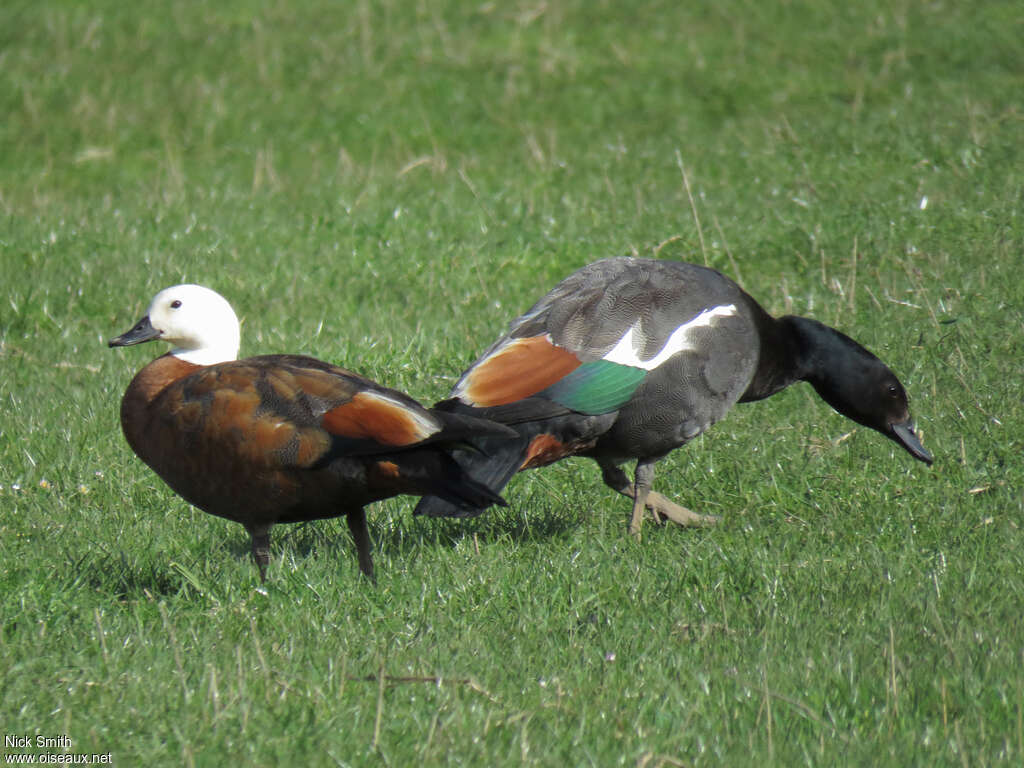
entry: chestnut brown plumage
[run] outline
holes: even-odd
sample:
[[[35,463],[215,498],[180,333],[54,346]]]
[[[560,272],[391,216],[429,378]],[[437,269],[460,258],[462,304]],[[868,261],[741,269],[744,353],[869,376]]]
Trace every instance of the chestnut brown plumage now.
[[[236,360],[239,334],[237,318],[224,298],[201,286],[185,285],[162,290],[151,303],[147,316],[126,333],[110,341],[109,346],[125,346],[161,338],[172,343],[175,349],[151,362],[134,377],[121,402],[121,424],[131,449],[183,498],[206,512],[241,523],[251,535],[253,556],[264,581],[269,560],[269,533],[272,525],[345,515],[356,545],[360,569],[369,577],[374,576],[364,505],[399,494],[435,494],[462,508],[504,503],[500,496],[468,476],[449,455],[454,446],[467,447],[479,436],[515,436],[508,428],[481,419],[429,410],[402,393],[325,362],[306,356],[272,355]]]

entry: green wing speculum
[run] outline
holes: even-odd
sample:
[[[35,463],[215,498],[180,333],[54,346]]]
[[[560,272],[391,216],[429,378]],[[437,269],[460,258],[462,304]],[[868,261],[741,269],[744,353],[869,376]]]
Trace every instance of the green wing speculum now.
[[[538,394],[577,412],[593,415],[597,415],[616,410],[628,401],[649,372],[643,369],[602,360],[598,360],[581,365],[561,379]]]

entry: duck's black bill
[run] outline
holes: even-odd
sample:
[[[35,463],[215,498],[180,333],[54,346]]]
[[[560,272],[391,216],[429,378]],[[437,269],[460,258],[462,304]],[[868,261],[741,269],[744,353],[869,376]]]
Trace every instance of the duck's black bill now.
[[[148,315],[140,320],[132,329],[108,342],[108,347],[117,347],[128,346],[145,342],[158,338],[161,333],[152,326]]]
[[[933,457],[923,446],[920,441],[915,432],[913,422],[909,420],[891,424],[892,435],[893,439],[899,443],[915,458],[929,465],[933,464]]]

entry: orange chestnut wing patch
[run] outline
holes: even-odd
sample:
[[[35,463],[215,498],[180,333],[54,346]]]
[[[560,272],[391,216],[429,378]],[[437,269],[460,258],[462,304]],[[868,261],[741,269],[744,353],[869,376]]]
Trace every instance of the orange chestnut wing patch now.
[[[520,466],[520,470],[539,467],[552,463],[569,454],[564,444],[552,435],[546,434],[540,434],[533,438],[529,444],[526,457]]]
[[[527,469],[542,467],[555,462],[563,458],[576,455],[581,452],[590,449],[596,442],[596,438],[572,440],[568,442],[563,442],[552,434],[542,433],[534,437],[528,446],[526,455],[519,469],[521,471]]]
[[[383,395],[369,391],[356,393],[349,401],[326,412],[321,421],[323,428],[332,434],[347,438],[368,440],[387,446],[405,446],[421,442],[440,430],[440,426],[425,413],[421,414],[402,404]]]
[[[509,404],[531,396],[549,387],[580,366],[580,360],[570,351],[554,344],[548,334],[538,336],[514,339],[472,368],[458,385],[454,395],[464,402],[479,407],[489,407]]]

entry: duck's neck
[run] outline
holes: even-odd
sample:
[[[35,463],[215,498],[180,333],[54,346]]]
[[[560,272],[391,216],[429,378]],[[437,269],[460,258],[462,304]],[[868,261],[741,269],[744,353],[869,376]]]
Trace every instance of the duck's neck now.
[[[844,355],[852,347],[863,349],[842,333],[815,320],[796,316],[785,316],[775,319],[765,313],[758,321],[761,344],[759,365],[751,382],[740,402],[759,400],[771,396],[798,381],[807,381],[819,390],[838,374]]]
[[[789,316],[775,319],[756,306],[755,316],[760,342],[758,367],[740,402],[756,401],[771,396],[804,377],[808,343],[801,329],[803,318]]]
[[[808,381],[828,403],[833,404],[835,391],[843,388],[846,380],[860,367],[878,359],[851,338],[831,327],[812,319],[795,316],[784,316],[776,320],[766,315],[760,320],[761,350],[758,368],[741,401],[748,401],[762,399],[778,392],[797,381]]]
[[[192,347],[183,346],[174,348],[168,353],[181,360],[199,366],[207,366],[236,360],[239,347],[237,336],[224,339],[218,343],[206,343],[202,346]]]

